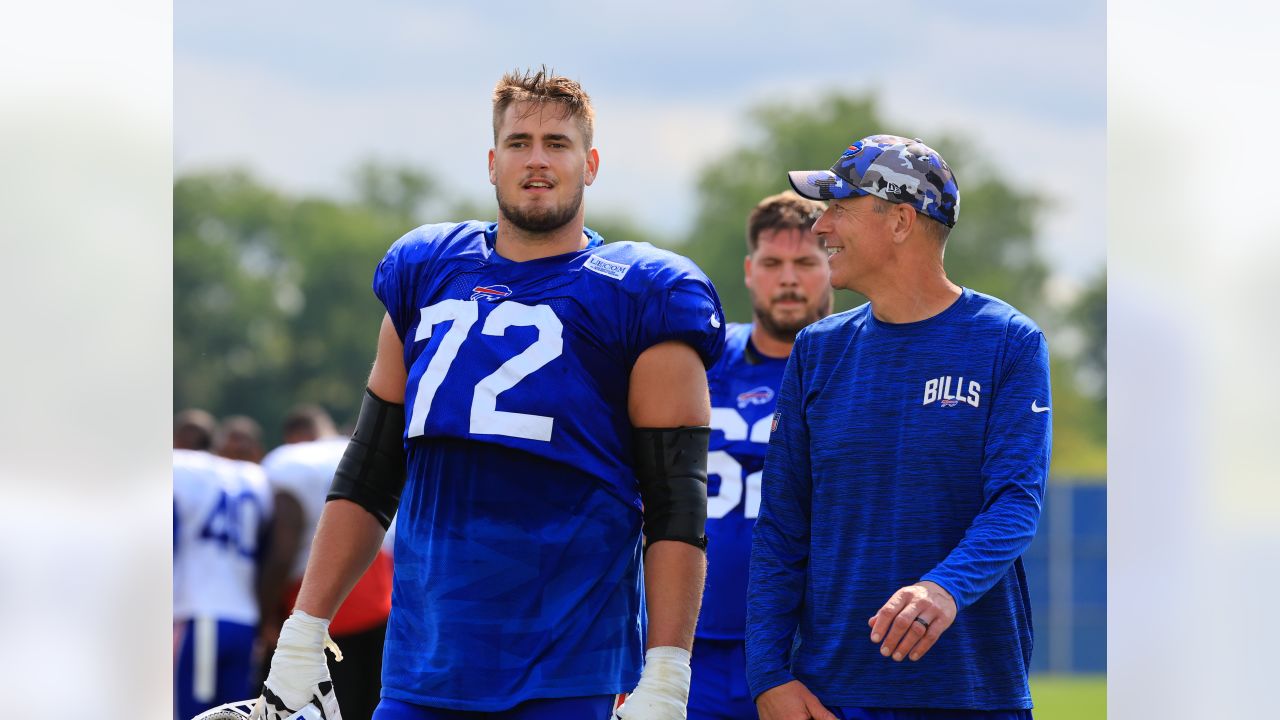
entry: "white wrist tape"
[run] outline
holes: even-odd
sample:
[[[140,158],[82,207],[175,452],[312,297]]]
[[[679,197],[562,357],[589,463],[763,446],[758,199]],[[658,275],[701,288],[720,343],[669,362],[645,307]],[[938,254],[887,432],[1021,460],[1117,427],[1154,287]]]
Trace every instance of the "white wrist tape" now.
[[[309,701],[317,684],[330,678],[324,650],[327,646],[333,652],[336,660],[341,661],[342,657],[340,650],[328,634],[329,621],[315,617],[301,611],[295,611],[283,624],[272,660],[268,683],[285,702],[297,707]]]
[[[645,663],[638,685],[625,701],[623,717],[632,718],[685,718],[691,678],[690,652],[678,647],[664,646],[649,649],[646,654]]]

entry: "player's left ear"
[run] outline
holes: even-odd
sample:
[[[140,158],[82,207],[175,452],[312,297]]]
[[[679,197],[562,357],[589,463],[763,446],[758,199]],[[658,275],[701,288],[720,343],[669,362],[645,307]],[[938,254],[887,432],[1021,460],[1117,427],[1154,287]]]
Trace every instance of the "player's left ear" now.
[[[905,203],[896,203],[891,206],[891,226],[894,242],[898,244],[904,243],[910,235],[916,223],[916,212],[915,208]]]
[[[599,163],[599,157],[598,150],[594,147],[589,149],[586,160],[586,165],[584,173],[584,184],[589,186],[593,183],[598,171]]]
[[[495,150],[491,148],[488,152],[488,167],[489,179],[491,183],[496,186],[497,182],[495,163]]]

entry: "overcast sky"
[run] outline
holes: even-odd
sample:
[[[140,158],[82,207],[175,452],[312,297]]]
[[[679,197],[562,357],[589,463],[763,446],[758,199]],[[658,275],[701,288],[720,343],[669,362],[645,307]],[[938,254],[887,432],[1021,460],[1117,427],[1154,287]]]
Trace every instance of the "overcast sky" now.
[[[587,194],[588,207],[621,212],[672,237],[687,231],[695,213],[694,174],[706,161],[751,138],[745,110],[767,100],[809,100],[831,89],[875,93],[892,128],[851,128],[851,141],[875,129],[914,135],[960,134],[972,141],[1006,177],[1052,199],[1042,234],[1046,254],[1062,279],[1080,282],[1105,263],[1106,11],[1104,0],[1063,3],[987,2],[946,3],[900,2],[887,6],[853,2],[801,3],[656,0],[617,8],[565,1],[457,3],[399,0],[276,2],[178,0],[174,7],[174,172],[239,165],[288,190],[341,193],[355,164],[370,157],[426,168],[457,198],[490,199],[484,155],[492,144],[489,95],[504,71],[544,63],[581,82],[595,103],[602,173]]]

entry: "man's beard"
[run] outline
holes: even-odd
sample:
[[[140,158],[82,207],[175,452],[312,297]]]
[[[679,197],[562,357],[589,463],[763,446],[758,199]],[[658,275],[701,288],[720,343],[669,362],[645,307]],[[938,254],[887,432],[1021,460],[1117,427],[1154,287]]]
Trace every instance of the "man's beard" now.
[[[770,303],[758,303],[753,297],[753,315],[761,328],[769,337],[786,342],[793,342],[797,333],[803,328],[827,315],[831,306],[831,289],[827,287],[815,306],[806,306],[804,314],[793,320],[776,320],[770,308]],[[788,298],[799,300],[799,295],[788,294],[776,298],[772,302]]]
[[[583,185],[579,184],[576,193],[567,203],[560,206],[539,206],[530,210],[526,210],[516,205],[507,203],[504,198],[502,190],[498,189],[496,193],[499,210],[502,216],[521,230],[532,233],[547,233],[561,228],[576,217],[581,207],[583,195]]]

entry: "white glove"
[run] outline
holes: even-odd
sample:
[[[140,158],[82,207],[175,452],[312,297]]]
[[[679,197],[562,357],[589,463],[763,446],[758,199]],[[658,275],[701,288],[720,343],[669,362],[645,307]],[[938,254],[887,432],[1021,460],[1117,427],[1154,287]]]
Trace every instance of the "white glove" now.
[[[329,621],[314,617],[296,610],[283,624],[262,693],[250,713],[251,720],[342,720],[329,672],[324,651],[326,647],[332,651],[337,661],[342,661],[341,651],[328,634]]]
[[[678,647],[663,646],[649,649],[646,654],[645,663],[638,685],[621,706],[614,710],[613,720],[685,720],[687,716],[687,704],[691,677],[690,652]]]

